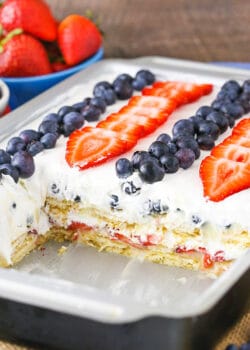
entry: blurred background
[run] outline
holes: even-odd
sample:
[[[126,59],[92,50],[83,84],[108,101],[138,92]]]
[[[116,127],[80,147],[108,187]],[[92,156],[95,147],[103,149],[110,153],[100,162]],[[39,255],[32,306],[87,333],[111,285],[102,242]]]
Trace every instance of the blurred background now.
[[[54,15],[59,19],[71,13],[83,14],[87,10],[91,10],[100,21],[101,27],[105,34],[104,44],[105,50],[105,57],[122,57],[126,58],[150,55],[159,55],[207,62],[212,61],[227,61],[250,62],[250,1],[246,0],[149,0],[54,0],[48,0]]]

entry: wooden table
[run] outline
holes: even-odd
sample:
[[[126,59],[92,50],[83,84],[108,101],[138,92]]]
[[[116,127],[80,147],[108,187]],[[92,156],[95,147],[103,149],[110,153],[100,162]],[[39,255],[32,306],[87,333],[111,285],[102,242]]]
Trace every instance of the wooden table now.
[[[88,8],[101,18],[101,26],[105,33],[105,39],[104,44],[106,57],[134,57],[148,55],[160,55],[202,61],[240,61],[245,62],[250,61],[250,1],[244,0],[149,0],[55,0],[46,0],[51,6],[54,14],[60,19],[71,13],[79,13],[83,14]]]
[[[149,55],[157,55],[202,61],[233,61],[246,62],[250,61],[250,1],[244,0],[220,0],[214,1],[206,0],[108,0],[47,0],[51,7],[55,16],[60,19],[71,13],[84,14],[87,9],[91,10],[101,19],[101,27],[105,33],[104,41],[105,57],[121,57],[125,58]],[[242,319],[240,324],[222,340],[216,349],[224,349],[226,344],[233,342],[241,343],[247,340],[250,320],[250,313]],[[28,349],[5,343],[0,341],[0,350],[20,350]]]

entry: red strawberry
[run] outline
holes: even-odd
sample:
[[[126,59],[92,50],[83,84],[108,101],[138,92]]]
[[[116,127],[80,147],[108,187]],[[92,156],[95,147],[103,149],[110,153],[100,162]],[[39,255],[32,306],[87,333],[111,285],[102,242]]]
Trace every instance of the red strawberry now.
[[[102,43],[102,38],[100,33],[95,24],[85,17],[78,15],[73,14],[65,18],[60,24],[58,28],[58,43],[61,51],[65,60],[68,65],[73,65],[77,64],[82,61],[94,54],[100,47]]]
[[[70,68],[66,63],[60,62],[52,62],[51,65],[52,71],[55,72],[59,72],[64,70]]]
[[[75,221],[72,221],[70,225],[67,228],[67,229],[75,231],[89,231],[94,228],[91,228],[93,227],[87,225],[87,224]]]
[[[212,150],[211,155],[205,158],[202,162],[200,168],[200,175],[203,185],[204,191],[204,195],[213,201],[219,201],[233,194],[250,187],[250,145],[245,142],[246,138],[245,135],[248,135],[250,130],[250,118],[243,120],[233,129],[232,137],[230,136]]]
[[[109,116],[105,119],[99,122],[97,125],[98,128],[102,128],[111,130],[124,134],[132,134],[138,139],[143,133],[143,126],[133,123],[133,116],[129,115],[125,115],[125,117],[122,116],[118,113],[114,113]]]
[[[40,0],[6,0],[3,4],[0,14],[0,22],[7,31],[10,31],[16,28],[20,28],[24,30],[23,31],[43,40],[50,41],[55,41],[57,34],[57,26],[52,14],[48,6],[44,1]]]
[[[66,156],[67,163],[71,166],[76,166],[82,169],[88,168],[104,162],[108,159],[112,157],[118,156],[126,151],[128,146],[126,143],[126,141],[121,139],[119,133],[109,130],[99,128],[89,127],[85,127],[80,130],[74,131],[70,136],[67,143]]]
[[[25,34],[12,35],[18,31],[14,31],[8,35],[1,43],[2,44],[0,54],[0,76],[11,77],[30,76],[41,75],[51,73],[51,67],[48,59],[47,54],[42,44],[37,40],[29,35]]]
[[[169,114],[173,112],[176,108],[176,104],[171,100],[166,98],[153,96],[135,96],[130,99],[128,104],[129,106],[133,106],[145,108],[156,108],[159,110],[164,111]]]
[[[132,114],[136,116],[144,116],[153,120],[157,125],[158,126],[165,122],[168,118],[171,113],[160,110],[156,108],[146,108],[138,106],[132,106],[128,105],[128,106],[123,108],[122,110]]]
[[[207,94],[212,91],[212,84],[198,84],[178,82],[155,82],[152,87],[147,87],[142,90],[143,95],[164,97],[176,102],[177,106],[187,103],[193,102],[202,96]]]

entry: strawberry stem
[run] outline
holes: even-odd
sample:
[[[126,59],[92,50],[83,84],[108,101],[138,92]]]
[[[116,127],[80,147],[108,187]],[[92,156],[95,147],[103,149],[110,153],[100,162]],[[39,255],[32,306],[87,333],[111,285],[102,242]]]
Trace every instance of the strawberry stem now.
[[[14,37],[14,36],[22,34],[23,32],[22,28],[16,28],[14,29],[7,34],[5,38],[3,38],[0,42],[0,52],[1,54],[4,50],[4,45]]]

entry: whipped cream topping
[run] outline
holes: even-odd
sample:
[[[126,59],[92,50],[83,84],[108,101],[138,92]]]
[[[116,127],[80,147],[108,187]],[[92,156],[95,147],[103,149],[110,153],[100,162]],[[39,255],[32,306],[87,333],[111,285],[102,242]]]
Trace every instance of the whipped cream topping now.
[[[118,158],[113,159],[100,166],[81,171],[76,168],[70,168],[65,160],[65,153],[67,138],[60,136],[55,149],[43,151],[35,157],[36,171],[32,177],[15,184],[9,176],[3,176],[0,186],[0,205],[1,209],[0,224],[1,229],[0,240],[0,255],[10,262],[12,250],[11,243],[26,232],[34,230],[40,234],[46,233],[50,226],[48,216],[43,212],[46,196],[52,196],[61,200],[65,199],[74,201],[77,197],[83,207],[89,206],[101,209],[110,216],[127,223],[137,223],[142,225],[141,235],[149,233],[157,233],[158,221],[150,215],[150,203],[160,203],[160,207],[167,209],[167,215],[159,216],[161,221],[170,231],[176,229],[185,232],[192,232],[196,227],[201,229],[202,241],[198,241],[192,237],[186,241],[185,246],[191,248],[206,244],[207,250],[211,253],[225,249],[221,238],[226,229],[229,234],[236,234],[242,231],[250,231],[250,188],[230,196],[220,202],[213,202],[203,197],[203,189],[199,174],[199,167],[202,159],[210,153],[201,150],[201,157],[187,170],[180,169],[176,174],[166,174],[162,181],[151,184],[142,183],[137,173],[126,179],[120,179],[116,176],[115,163]],[[213,93],[200,99],[196,102],[179,108],[170,116],[169,120],[148,137],[141,139],[133,150],[121,156],[130,158],[135,150],[147,150],[149,146],[157,137],[162,132],[171,134],[173,124],[179,119],[191,117],[201,105],[209,105],[218,90],[215,88]],[[67,100],[64,104],[71,104],[77,102],[83,98],[82,91],[91,91],[94,84],[89,84],[88,89],[84,86],[73,87],[71,91],[67,91]],[[73,212],[68,216],[68,225],[72,221],[77,221],[92,225],[104,227],[105,223],[99,221],[92,217],[82,217]],[[228,259],[237,257],[242,253],[242,249],[232,246],[229,251],[225,252]],[[174,236],[170,232],[166,235],[165,242],[169,247],[174,247],[175,243]],[[133,194],[129,195],[124,190],[124,186],[130,186],[131,182],[138,190]],[[114,111],[118,111],[125,102],[120,102],[109,108],[105,116]],[[41,118],[24,128],[37,128],[45,114],[41,113]],[[114,209],[111,204],[112,196],[118,196],[118,210]],[[219,137],[218,143],[231,134],[231,129]],[[51,109],[51,113],[57,111],[60,106]],[[197,82],[197,79],[186,77],[191,81]],[[123,235],[130,235],[130,232],[123,231]],[[102,79],[111,80],[109,76]],[[183,77],[176,78],[184,81]],[[168,77],[170,80],[177,77]],[[232,228],[238,227],[235,232]]]

